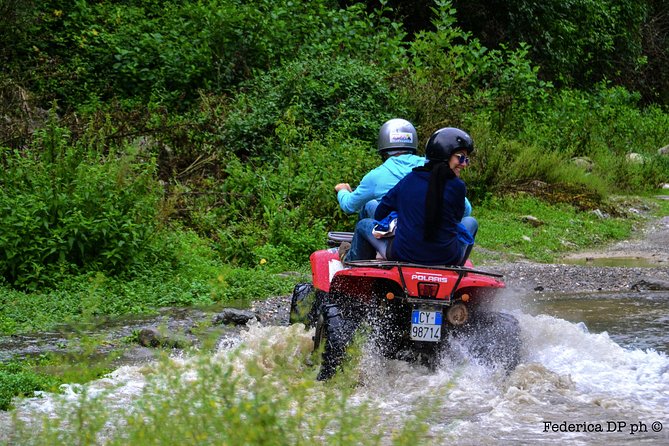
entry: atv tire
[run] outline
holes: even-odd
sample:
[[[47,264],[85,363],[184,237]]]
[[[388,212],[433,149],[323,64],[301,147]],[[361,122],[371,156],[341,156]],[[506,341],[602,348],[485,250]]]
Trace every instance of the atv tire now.
[[[504,313],[483,313],[478,315],[472,323],[465,327],[464,331],[467,338],[466,344],[469,352],[475,357],[490,365],[500,364],[509,373],[520,363],[522,345],[518,320],[514,316]]]
[[[317,321],[322,303],[324,292],[315,288],[312,283],[298,283],[293,290],[291,301],[289,320],[290,324],[303,323],[307,329],[313,327]]]
[[[314,350],[318,349],[321,343],[324,343],[321,368],[317,377],[317,380],[321,381],[329,379],[333,376],[345,357],[346,349],[350,343],[357,329],[359,322],[345,316],[338,306],[333,304],[322,305],[322,310],[317,322],[314,338]]]

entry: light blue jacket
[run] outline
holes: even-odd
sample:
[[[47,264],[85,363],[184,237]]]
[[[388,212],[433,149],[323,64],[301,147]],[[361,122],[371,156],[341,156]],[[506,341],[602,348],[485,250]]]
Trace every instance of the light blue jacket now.
[[[341,208],[345,213],[350,214],[358,212],[371,200],[379,200],[414,168],[425,164],[426,158],[411,154],[405,154],[389,157],[384,163],[367,173],[353,192],[349,192],[343,189],[338,192],[337,197]],[[472,208],[469,202],[465,197],[465,209],[464,216],[470,216]]]

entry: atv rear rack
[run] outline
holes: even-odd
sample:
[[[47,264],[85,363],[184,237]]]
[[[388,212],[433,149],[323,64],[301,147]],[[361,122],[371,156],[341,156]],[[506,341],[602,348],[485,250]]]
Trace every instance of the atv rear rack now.
[[[328,233],[328,238],[327,243],[329,247],[338,246],[343,242],[351,242],[353,237],[353,232],[340,232],[332,231]]]
[[[503,274],[496,273],[469,268],[463,266],[439,265],[430,265],[384,260],[356,260],[343,262],[345,266],[358,267],[369,267],[385,269],[391,269],[397,266],[400,270],[403,267],[409,267],[426,268],[438,270],[452,271],[457,272],[462,274],[471,273],[483,275],[500,278],[503,277]]]

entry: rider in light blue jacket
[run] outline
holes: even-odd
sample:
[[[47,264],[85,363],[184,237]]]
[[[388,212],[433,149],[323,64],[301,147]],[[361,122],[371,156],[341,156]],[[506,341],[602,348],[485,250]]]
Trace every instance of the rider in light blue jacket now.
[[[348,183],[340,183],[335,186],[338,201],[342,210],[347,214],[358,213],[360,218],[373,218],[375,210],[381,198],[414,168],[425,165],[426,159],[415,155],[418,143],[417,133],[414,127],[410,122],[403,119],[392,119],[383,124],[379,132],[377,147],[379,153],[384,161],[381,165],[372,170],[365,175],[356,189],[352,190]],[[471,205],[465,197],[465,209],[464,216],[469,216],[471,212]]]

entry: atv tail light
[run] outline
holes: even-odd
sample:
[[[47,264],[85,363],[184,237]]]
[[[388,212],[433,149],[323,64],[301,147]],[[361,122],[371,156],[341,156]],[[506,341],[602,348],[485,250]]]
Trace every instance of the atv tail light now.
[[[439,284],[433,283],[419,282],[417,286],[418,288],[418,293],[419,297],[436,298],[439,287]]]
[[[464,302],[468,302],[470,299],[470,295],[465,293],[466,294],[462,294],[461,299]]]
[[[390,292],[389,291],[386,295],[387,300],[393,300],[395,296],[394,293]]]

